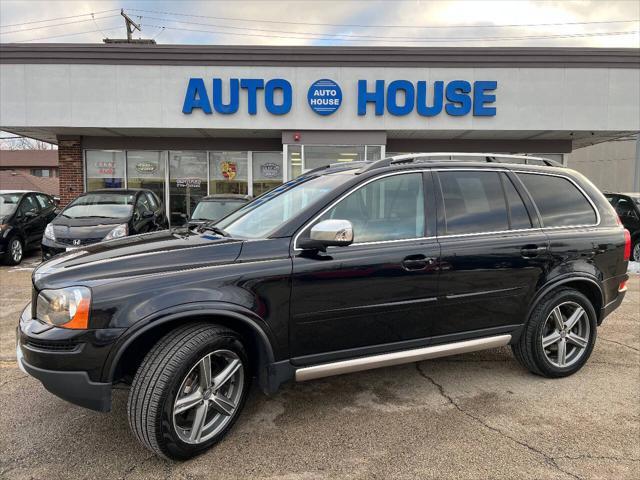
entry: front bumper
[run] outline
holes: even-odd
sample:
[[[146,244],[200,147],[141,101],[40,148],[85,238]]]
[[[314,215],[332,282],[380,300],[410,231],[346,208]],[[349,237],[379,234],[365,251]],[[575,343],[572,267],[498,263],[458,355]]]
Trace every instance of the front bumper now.
[[[43,261],[51,258],[58,254],[65,252],[68,246],[63,245],[45,238],[44,237],[41,244],[42,256]]]
[[[87,372],[79,371],[54,371],[35,367],[27,363],[24,359],[20,344],[17,347],[17,360],[19,368],[25,373],[39,380],[47,390],[62,399],[77,405],[94,410],[105,412],[110,411],[111,407],[111,395],[112,385],[109,383],[104,383],[94,382],[89,379]]]
[[[111,394],[112,384],[103,380],[101,376],[104,363],[113,345],[124,329],[76,330],[54,327],[31,317],[31,304],[23,310],[17,332],[17,361],[21,370],[39,380],[48,391],[65,400],[83,407],[99,411],[109,411],[111,407]]]

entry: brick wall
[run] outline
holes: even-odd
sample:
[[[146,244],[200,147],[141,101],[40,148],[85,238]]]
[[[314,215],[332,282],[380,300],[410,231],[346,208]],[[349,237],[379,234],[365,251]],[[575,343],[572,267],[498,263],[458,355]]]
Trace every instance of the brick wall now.
[[[83,172],[83,165],[81,137],[58,137],[58,156],[59,160],[58,171],[60,179],[60,206],[66,205],[83,191],[84,187]]]

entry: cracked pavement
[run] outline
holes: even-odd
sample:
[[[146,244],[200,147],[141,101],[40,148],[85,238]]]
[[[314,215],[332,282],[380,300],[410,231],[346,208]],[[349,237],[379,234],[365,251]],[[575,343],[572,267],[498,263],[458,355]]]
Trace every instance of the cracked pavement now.
[[[161,461],[137,444],[127,428],[125,391],[115,391],[113,412],[104,415],[74,406],[47,393],[37,381],[21,373],[15,365],[15,325],[22,307],[30,300],[30,266],[20,269],[0,268],[2,310],[0,324],[0,479],[172,479],[239,478],[292,480],[331,479],[473,479],[477,478],[564,479],[640,479],[640,276],[633,275],[624,304],[598,329],[598,340],[588,364],[573,377],[551,380],[531,375],[517,364],[508,347],[286,386],[274,396],[266,397],[254,387],[241,418],[226,439],[209,452],[184,464]]]

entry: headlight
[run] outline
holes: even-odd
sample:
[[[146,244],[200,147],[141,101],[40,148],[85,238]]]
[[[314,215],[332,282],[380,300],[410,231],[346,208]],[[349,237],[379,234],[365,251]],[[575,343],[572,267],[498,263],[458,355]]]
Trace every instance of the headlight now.
[[[44,237],[50,240],[55,241],[56,239],[53,226],[51,223],[46,226],[44,234]]]
[[[105,236],[103,240],[109,240],[124,237],[128,235],[128,228],[127,224],[123,224],[119,225],[113,229]]]
[[[90,305],[90,290],[85,287],[70,287],[68,288],[49,290],[42,290],[37,297],[36,312],[36,317],[43,322],[59,327],[75,329],[87,329]]]

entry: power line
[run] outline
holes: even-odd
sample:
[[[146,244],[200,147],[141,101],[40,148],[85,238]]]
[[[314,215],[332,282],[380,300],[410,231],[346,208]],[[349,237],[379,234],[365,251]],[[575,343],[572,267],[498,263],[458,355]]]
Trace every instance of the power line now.
[[[69,19],[74,18],[96,14],[106,13],[120,10],[119,8],[117,9],[112,9],[82,14],[54,18],[43,20],[33,21],[13,24],[1,25],[0,28],[4,28],[18,26],[33,24],[40,23],[44,23],[52,21]]]
[[[597,32],[589,33],[528,36],[494,37],[447,37],[431,38],[408,40],[387,40],[384,36],[377,39],[394,43],[406,43],[457,42],[474,41],[529,40],[561,38],[575,38],[601,36],[638,35],[637,31],[622,31],[618,32]],[[211,30],[191,29],[180,27],[163,26],[168,30],[175,30],[226,35],[274,38],[311,40],[330,41],[360,41],[359,39],[349,38],[339,38],[327,36],[321,37],[290,36],[284,35],[274,35],[228,32]],[[160,25],[155,25],[147,24],[146,26],[158,28],[164,28]]]
[[[279,30],[263,29],[251,27],[241,27],[207,23],[196,22],[192,22],[184,20],[175,20],[165,19],[158,17],[147,16],[147,17],[138,16],[142,21],[144,18],[153,20],[168,21],[183,24],[202,26],[214,27],[218,28],[258,32],[263,32],[283,34],[304,35],[308,35],[318,37],[336,37],[355,38],[370,39],[385,40],[390,39],[413,40],[417,40],[415,36],[408,37],[406,36],[390,36],[368,35],[333,33],[319,33]],[[593,32],[596,33],[610,33],[608,32]],[[315,38],[313,37],[304,37],[307,38]]]
[[[25,43],[33,41],[45,40],[62,37],[69,36],[73,36],[91,33],[95,33],[105,31],[120,29],[123,27],[118,25],[118,27],[106,28],[99,30],[93,30],[81,32],[58,35],[45,37],[35,38],[17,41],[16,43]]]
[[[25,32],[35,30],[52,28],[67,25],[93,21],[95,24],[95,19],[92,13],[92,18],[61,23],[49,25],[28,28],[2,32],[0,32],[0,35],[10,34],[17,33]],[[98,20],[102,19],[106,19],[111,18],[118,17],[121,15],[107,15],[109,16],[99,17]]]
[[[612,20],[588,22],[571,22],[549,23],[515,24],[485,25],[471,25],[467,24],[457,25],[393,25],[347,24],[316,23],[296,21],[285,21],[258,19],[251,19],[232,17],[224,17],[188,14],[172,12],[137,9],[124,9],[129,11],[156,14],[168,16],[175,16],[201,18],[220,20],[264,23],[287,24],[313,26],[348,27],[375,28],[426,28],[430,29],[447,28],[491,28],[514,27],[551,26],[576,25],[599,24],[626,23],[640,22],[640,19],[630,20]]]

